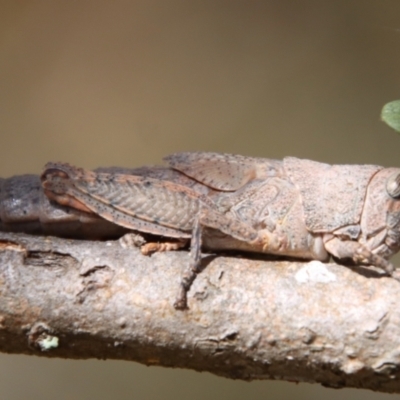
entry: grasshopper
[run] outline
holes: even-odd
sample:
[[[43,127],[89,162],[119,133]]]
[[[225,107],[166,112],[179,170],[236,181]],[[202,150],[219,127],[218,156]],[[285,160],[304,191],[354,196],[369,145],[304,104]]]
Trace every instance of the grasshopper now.
[[[132,230],[179,240],[173,245],[146,247],[161,250],[179,247],[190,240],[191,262],[181,281],[180,292],[174,304],[176,309],[187,309],[187,294],[200,268],[202,248],[212,251],[235,250],[325,261],[332,257],[345,262],[349,260],[355,264],[374,265],[389,275],[393,275],[394,267],[388,260],[400,249],[400,169],[368,165],[332,165],[290,157],[279,160],[249,157],[227,154],[194,152],[173,154],[165,158],[167,167],[144,167],[132,170],[114,168],[90,171],[60,163],[47,163],[40,180],[36,177],[13,177],[3,182],[0,203],[1,229],[27,230],[27,222],[34,222],[35,229],[57,233],[53,221],[67,222],[73,226],[57,234],[73,236],[75,232],[84,237],[116,236]],[[31,213],[29,199],[31,191],[41,198],[33,202],[41,209]],[[18,187],[25,187],[21,200],[16,202]]]

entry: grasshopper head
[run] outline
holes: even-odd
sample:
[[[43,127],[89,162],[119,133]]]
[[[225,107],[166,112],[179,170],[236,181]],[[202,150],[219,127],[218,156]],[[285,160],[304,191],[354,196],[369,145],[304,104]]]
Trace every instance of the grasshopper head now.
[[[386,224],[387,234],[385,239],[385,243],[394,255],[400,248],[400,170],[396,170],[387,178],[386,185],[386,190],[387,194],[390,199],[387,206],[387,213]]]
[[[374,175],[369,183],[366,194],[364,207],[362,213],[361,221],[362,243],[376,254],[388,259],[400,250],[400,169],[396,168],[386,168],[381,170]]]
[[[387,178],[386,185],[386,190],[388,195],[392,198],[396,200],[399,200],[400,196],[400,171],[397,171],[393,173]]]

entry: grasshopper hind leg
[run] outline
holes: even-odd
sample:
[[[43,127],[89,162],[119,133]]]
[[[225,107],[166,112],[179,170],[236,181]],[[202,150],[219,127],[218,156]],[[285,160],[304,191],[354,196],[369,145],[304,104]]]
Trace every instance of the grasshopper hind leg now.
[[[181,280],[179,294],[174,304],[175,309],[180,310],[184,310],[188,308],[187,303],[187,294],[197,275],[201,270],[202,227],[206,227],[216,229],[237,239],[247,242],[257,242],[264,243],[265,238],[261,235],[255,229],[239,220],[220,213],[214,209],[203,207],[193,221],[193,225],[191,237],[191,243],[190,264],[184,273]]]
[[[190,262],[189,266],[184,273],[181,280],[180,285],[180,290],[177,298],[174,304],[174,308],[178,310],[183,310],[188,309],[187,302],[187,295],[189,290],[197,275],[201,269],[201,238],[202,236],[200,223],[199,218],[195,218],[190,245],[191,250],[190,253]]]

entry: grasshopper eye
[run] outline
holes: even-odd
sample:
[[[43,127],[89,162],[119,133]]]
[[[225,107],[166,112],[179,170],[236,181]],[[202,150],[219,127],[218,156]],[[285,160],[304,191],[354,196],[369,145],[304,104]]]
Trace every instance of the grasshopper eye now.
[[[396,172],[389,176],[387,180],[386,185],[386,190],[389,195],[393,198],[399,198],[400,196],[400,172]]]

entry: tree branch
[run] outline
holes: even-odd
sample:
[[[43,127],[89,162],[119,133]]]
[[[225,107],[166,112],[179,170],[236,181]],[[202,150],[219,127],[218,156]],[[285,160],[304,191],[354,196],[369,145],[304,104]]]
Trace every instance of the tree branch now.
[[[145,364],[194,369],[236,379],[284,379],[292,381],[318,382],[331,387],[357,387],[389,392],[400,392],[400,283],[394,279],[382,276],[377,272],[358,267],[352,269],[334,264],[323,264],[319,262],[269,261],[235,257],[204,257],[207,265],[195,281],[189,295],[189,311],[176,311],[172,306],[179,289],[180,276],[190,260],[186,251],[153,254],[150,258],[143,256],[139,250],[123,248],[118,241],[112,242],[75,241],[0,232],[0,351],[5,352],[68,358],[103,358],[133,360]]]

